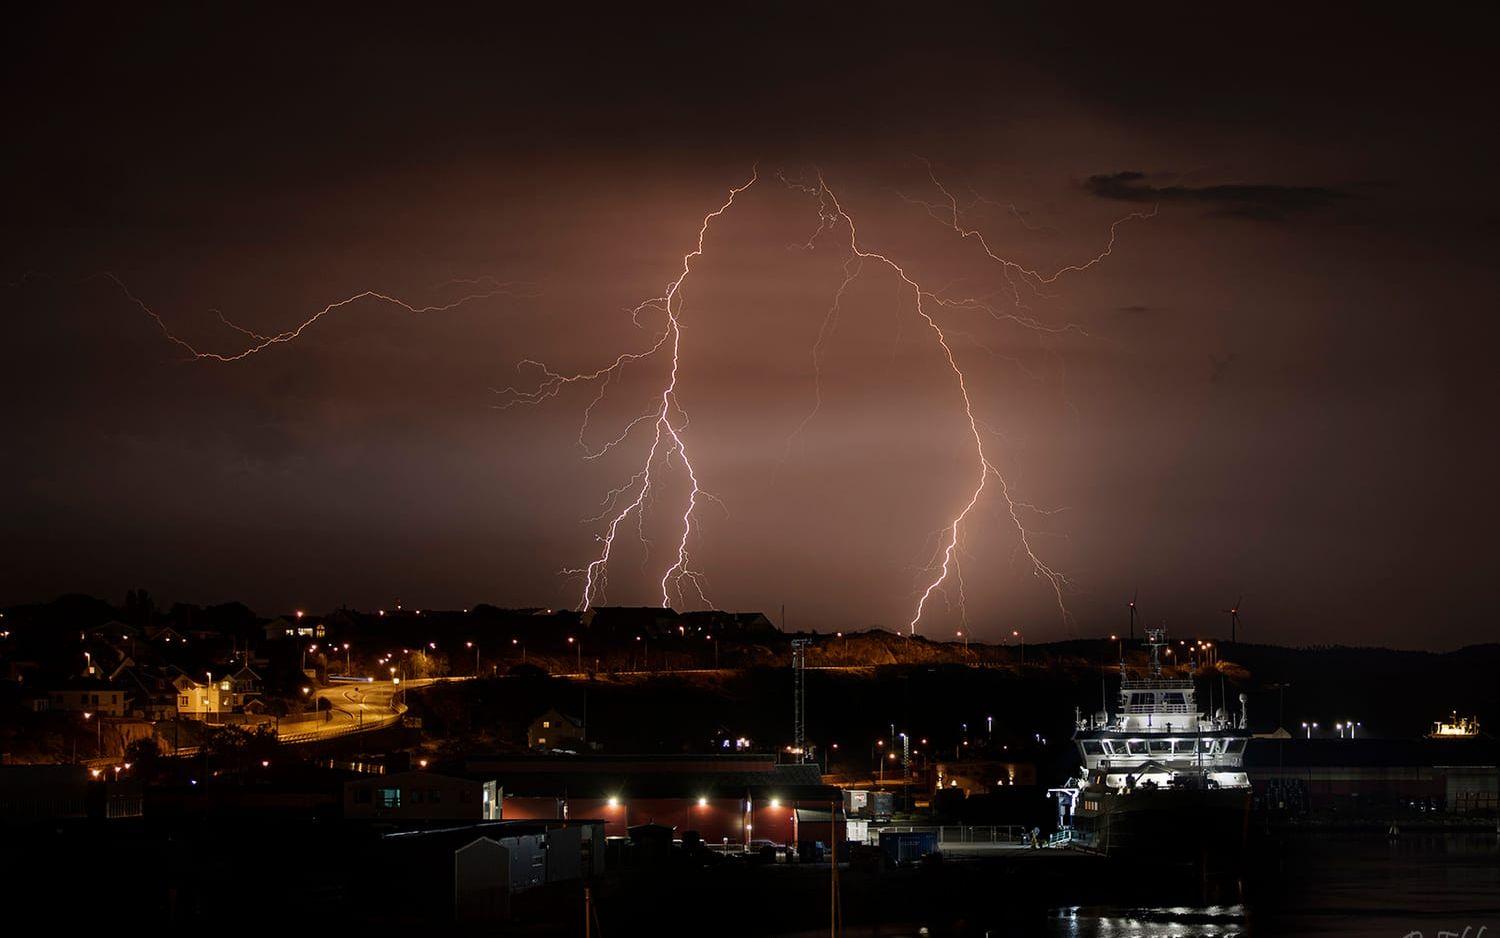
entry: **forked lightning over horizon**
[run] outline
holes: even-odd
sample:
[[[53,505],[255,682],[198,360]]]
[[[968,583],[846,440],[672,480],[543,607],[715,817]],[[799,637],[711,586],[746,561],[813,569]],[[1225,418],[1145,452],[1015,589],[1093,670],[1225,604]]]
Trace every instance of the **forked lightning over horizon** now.
[[[716,499],[705,489],[688,450],[687,413],[679,400],[679,379],[684,353],[682,327],[684,288],[696,262],[708,249],[712,226],[764,178],[758,166],[700,221],[696,241],[661,294],[637,304],[630,312],[637,327],[646,328],[643,316],[659,315],[662,321],[652,340],[641,349],[619,353],[595,370],[564,374],[530,358],[519,365],[541,371],[535,386],[500,388],[501,407],[541,403],[573,385],[595,385],[596,391],[584,409],[578,440],[589,460],[626,445],[639,432],[649,436],[637,471],[605,495],[602,512],[589,520],[602,525],[597,537],[598,551],[582,568],[567,570],[583,580],[577,606],[583,611],[603,600],[616,542],[634,515],[638,535],[664,475],[679,465],[688,483],[669,561],[657,584],[664,608],[699,601],[709,606],[705,574],[693,565],[690,547],[695,538],[697,513],[703,501]],[[810,174],[812,184],[775,173],[777,181],[815,202],[819,225],[804,246],[808,251],[833,238],[844,256],[844,277],[836,290],[813,349],[816,401],[791,436],[802,433],[821,403],[821,353],[846,289],[872,266],[888,270],[937,345],[952,376],[973,448],[973,480],[940,530],[938,550],[917,593],[907,630],[914,635],[935,594],[953,587],[957,606],[964,608],[959,553],[965,524],[993,481],[1034,574],[1046,580],[1066,624],[1072,622],[1065,596],[1070,581],[1040,557],[1020,513],[1027,506],[1013,498],[1009,483],[989,455],[966,374],[938,316],[940,310],[977,311],[1037,332],[1083,331],[1072,325],[1050,326],[1032,316],[1022,290],[1044,298],[1043,287],[1102,263],[1115,249],[1118,227],[1128,220],[1150,218],[1156,211],[1130,213],[1111,224],[1106,246],[1094,257],[1047,272],[1020,264],[997,253],[983,233],[964,224],[960,202],[924,161],[929,181],[942,200],[927,202],[901,196],[956,233],[961,241],[977,243],[984,258],[997,264],[1012,293],[1009,309],[997,308],[984,297],[959,297],[925,286],[901,262],[863,243],[857,226],[820,170]],[[166,321],[113,274],[103,274],[158,325],[164,337],[196,359],[230,364],[297,338],[321,318],[365,299],[391,304],[416,315],[446,311],[472,301],[504,295],[531,295],[523,285],[483,278],[452,283],[484,287],[443,304],[418,305],[369,289],[328,304],[293,328],[266,336],[217,314],[224,324],[252,341],[235,353],[202,351],[171,330]],[[666,378],[647,409],[601,446],[591,448],[585,440],[590,418],[626,365],[670,354]]]

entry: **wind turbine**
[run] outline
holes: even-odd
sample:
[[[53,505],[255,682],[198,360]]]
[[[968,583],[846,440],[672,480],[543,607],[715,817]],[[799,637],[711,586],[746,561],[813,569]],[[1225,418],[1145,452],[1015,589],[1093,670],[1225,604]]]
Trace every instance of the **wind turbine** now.
[[[1241,595],[1236,601],[1232,607],[1228,609],[1221,610],[1222,613],[1229,615],[1231,627],[1231,643],[1237,642],[1237,629],[1239,620],[1238,616],[1240,608],[1242,604],[1243,596]]]

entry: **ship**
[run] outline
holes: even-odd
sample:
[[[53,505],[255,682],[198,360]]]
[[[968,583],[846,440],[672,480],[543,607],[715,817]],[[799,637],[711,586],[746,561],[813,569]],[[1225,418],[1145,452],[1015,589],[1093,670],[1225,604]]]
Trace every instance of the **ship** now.
[[[1059,830],[1051,842],[1109,856],[1200,864],[1236,860],[1244,850],[1252,790],[1242,764],[1249,737],[1244,694],[1239,694],[1239,715],[1231,716],[1223,706],[1210,713],[1199,713],[1193,676],[1164,676],[1160,655],[1167,644],[1165,629],[1150,629],[1146,638],[1150,666],[1144,674],[1128,674],[1123,659],[1117,711],[1111,714],[1107,708],[1087,717],[1075,711],[1075,742],[1082,762],[1076,776],[1049,793],[1056,798]]]

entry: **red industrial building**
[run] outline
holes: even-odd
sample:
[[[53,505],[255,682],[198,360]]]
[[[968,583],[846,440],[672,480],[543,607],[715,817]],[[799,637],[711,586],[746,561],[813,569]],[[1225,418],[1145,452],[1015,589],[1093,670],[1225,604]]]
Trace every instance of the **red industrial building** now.
[[[759,840],[787,846],[844,839],[843,825],[832,822],[842,797],[839,788],[823,784],[817,766],[810,764],[779,764],[773,755],[580,755],[471,757],[466,764],[467,774],[497,779],[502,790],[502,812],[504,819],[537,820],[584,818],[603,819],[607,836],[625,836],[629,828],[652,823],[673,828],[677,837],[694,830],[705,843],[747,846]]]

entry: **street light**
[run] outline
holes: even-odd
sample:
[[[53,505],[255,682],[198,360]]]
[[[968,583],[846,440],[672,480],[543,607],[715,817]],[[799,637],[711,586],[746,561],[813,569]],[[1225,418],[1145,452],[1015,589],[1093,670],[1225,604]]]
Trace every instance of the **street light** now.
[[[1025,642],[1023,633],[1019,630],[1012,630],[1012,637],[1019,639],[1021,652],[1020,661],[1023,666],[1025,662]]]
[[[93,721],[96,727],[96,755],[102,753],[102,719]],[[96,714],[86,711],[83,714],[85,721],[92,720]]]
[[[478,648],[474,642],[469,641],[465,643],[466,647],[474,649],[475,656],[474,675],[477,679],[479,675],[480,669],[480,653]]]
[[[577,658],[577,673],[582,673],[583,671],[581,663],[581,642],[575,640],[574,636],[569,636],[567,640],[569,644],[575,645],[575,647]]]

